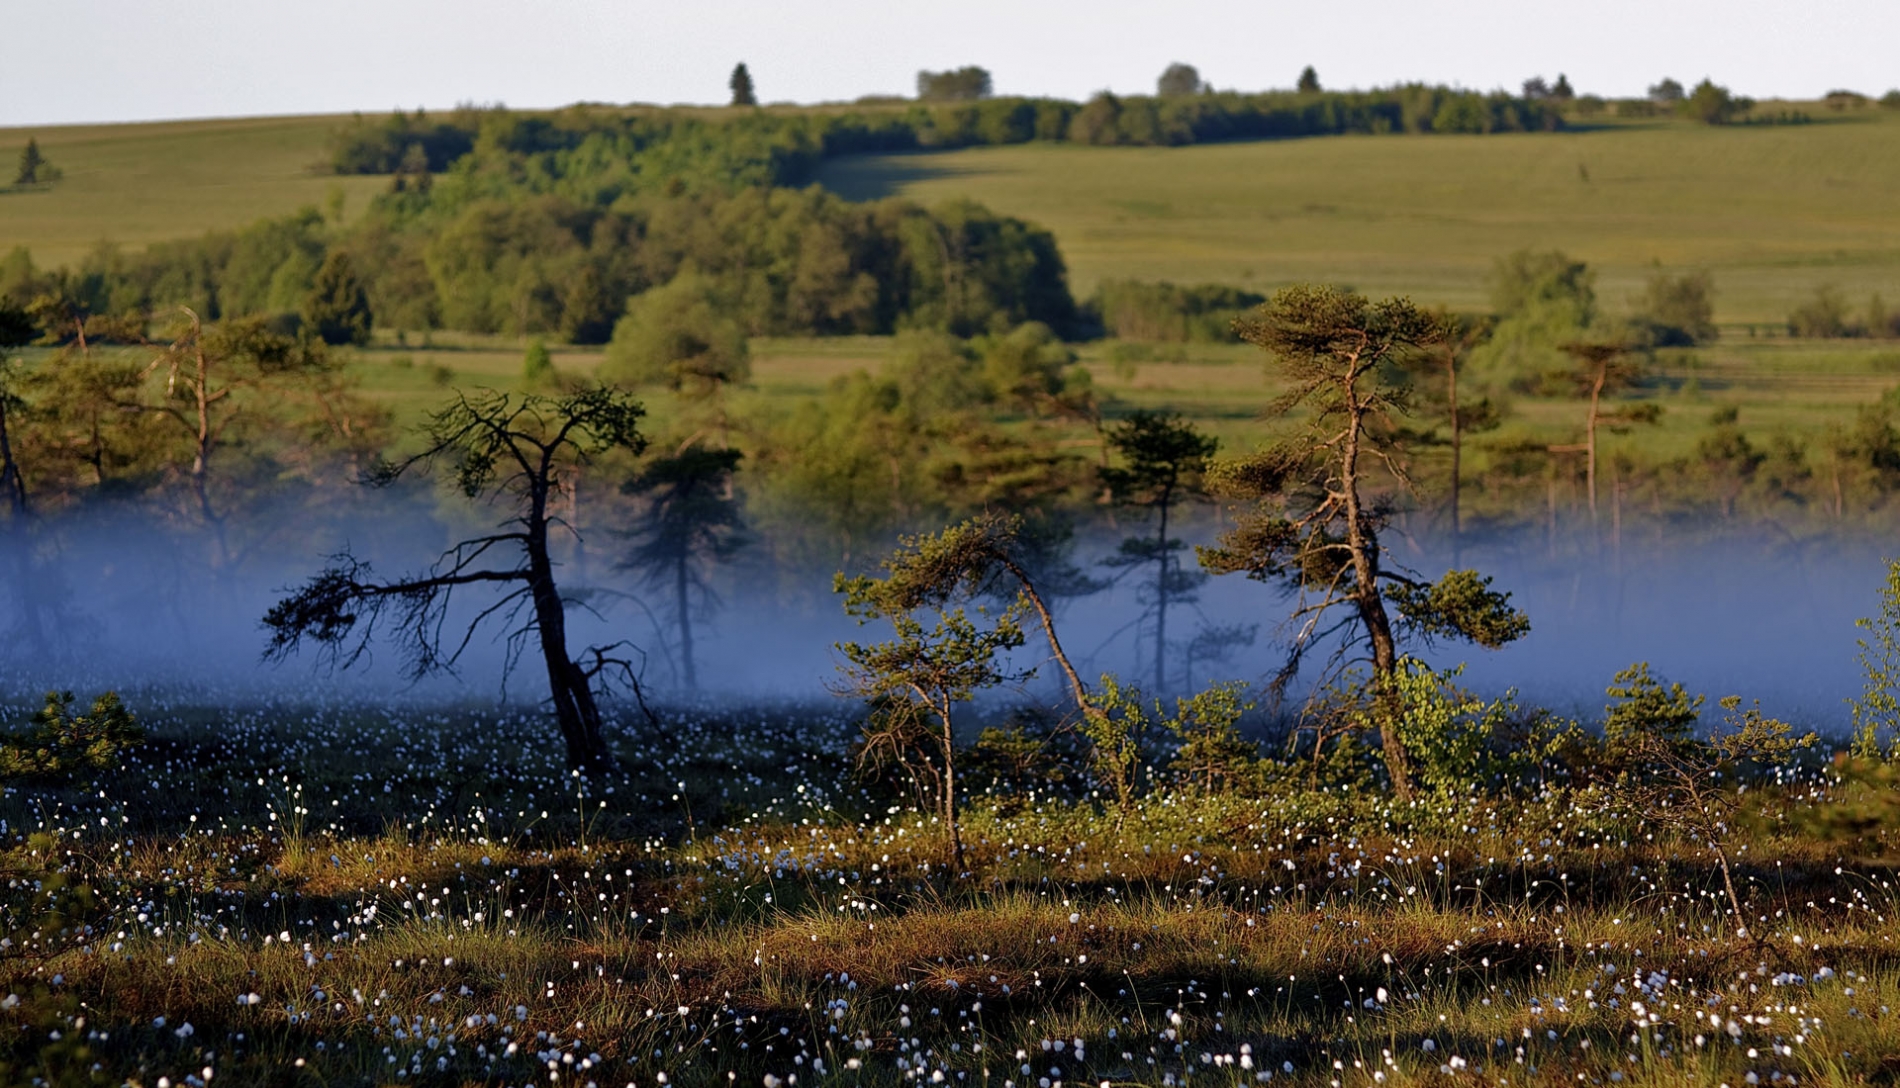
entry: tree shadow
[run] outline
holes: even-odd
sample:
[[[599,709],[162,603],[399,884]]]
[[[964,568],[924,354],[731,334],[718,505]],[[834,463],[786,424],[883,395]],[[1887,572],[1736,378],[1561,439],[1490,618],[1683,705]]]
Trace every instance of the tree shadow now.
[[[939,151],[918,151],[903,153],[838,157],[823,164],[815,176],[817,184],[849,201],[871,201],[901,195],[906,188],[919,183],[955,177],[977,177],[1004,172],[993,168],[973,167],[966,162],[946,163]]]

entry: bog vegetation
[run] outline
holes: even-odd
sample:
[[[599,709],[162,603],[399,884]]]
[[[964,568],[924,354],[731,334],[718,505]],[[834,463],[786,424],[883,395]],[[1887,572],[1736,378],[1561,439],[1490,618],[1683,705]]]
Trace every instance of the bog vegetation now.
[[[1900,643],[1900,562],[1868,593],[1850,735],[1838,747],[1725,691],[1713,704],[1640,661],[1607,678],[1601,714],[1557,714],[1524,693],[1471,691],[1444,655],[1503,648],[1536,626],[1489,565],[1512,553],[1603,581],[1643,542],[1890,540],[1900,493],[1900,389],[1869,394],[1817,427],[1768,431],[1699,395],[1702,354],[1736,334],[1715,320],[1718,280],[1700,268],[1655,268],[1627,312],[1603,304],[1591,264],[1547,245],[1496,255],[1483,311],[1457,313],[1323,283],[1275,289],[1110,278],[1077,299],[1056,234],[973,202],[848,201],[804,183],[823,160],[863,152],[1040,142],[1153,145],[1332,134],[1479,135],[1674,112],[1709,125],[1786,122],[1708,82],[1611,105],[1537,78],[1513,96],[1420,87],[1333,93],[1308,69],[1293,92],[1223,93],[1175,63],[1149,99],[999,100],[981,68],[920,73],[917,102],[767,109],[742,63],[729,111],[416,112],[339,130],[330,167],[388,179],[356,221],[316,210],[48,270],[16,250],[0,275],[0,579],[10,669],[101,676],[102,620],[171,632],[191,673],[3,708],[20,727],[0,738],[0,1068],[13,1083],[984,1084],[1831,1083],[1891,1078]],[[840,610],[860,627],[838,643],[828,704],[724,700],[700,633],[734,600]],[[298,663],[360,669],[382,651],[416,681],[478,661],[526,702],[439,703],[413,692],[371,702],[306,688]],[[181,601],[243,608],[261,579],[283,588],[250,619],[283,692],[221,690]],[[1141,368],[1185,367],[1190,349],[1260,366],[1237,420],[1123,399]],[[762,341],[871,334],[877,359],[795,398],[754,395]],[[447,367],[424,373],[428,411],[399,410],[380,382],[434,341],[509,345],[514,372],[480,389]],[[1884,304],[1818,291],[1771,340],[1880,340],[1900,330]],[[1132,591],[1123,675],[1091,668],[1065,607],[1115,585]],[[1198,602],[1264,585],[1247,623],[1214,623]],[[64,183],[34,144],[20,186]]]

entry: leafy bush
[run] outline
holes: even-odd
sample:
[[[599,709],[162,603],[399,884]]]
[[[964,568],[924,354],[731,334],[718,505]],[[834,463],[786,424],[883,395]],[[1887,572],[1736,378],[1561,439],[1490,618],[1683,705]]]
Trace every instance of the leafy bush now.
[[[1101,688],[1096,697],[1098,713],[1085,715],[1081,728],[1090,746],[1090,768],[1097,787],[1112,797],[1116,812],[1125,815],[1131,811],[1147,768],[1146,749],[1155,725],[1143,703],[1142,693],[1135,686],[1123,686],[1112,673],[1101,676]],[[1157,702],[1153,718],[1161,716]]]
[[[1508,700],[1486,701],[1455,685],[1463,665],[1439,673],[1418,659],[1407,659],[1395,675],[1393,683],[1403,707],[1398,725],[1418,783],[1442,798],[1483,789],[1505,772],[1493,751],[1495,739],[1515,708]]]
[[[1886,579],[1880,591],[1880,609],[1876,616],[1857,620],[1855,625],[1867,634],[1856,641],[1859,648],[1858,660],[1864,675],[1864,694],[1849,701],[1854,726],[1853,753],[1867,760],[1881,757],[1883,736],[1891,746],[1889,758],[1900,758],[1900,560],[1888,560]]]
[[[1749,99],[1733,95],[1727,88],[1717,85],[1705,77],[1679,104],[1678,109],[1686,117],[1709,125],[1726,124],[1745,113],[1753,106]]]
[[[1787,322],[1788,333],[1792,336],[1802,338],[1838,338],[1858,335],[1864,330],[1850,317],[1847,303],[1839,288],[1831,284],[1824,284],[1816,289],[1814,297],[1791,312]]]
[[[143,731],[113,691],[95,698],[88,713],[73,712],[74,695],[70,692],[48,692],[45,707],[34,715],[29,730],[0,739],[0,779],[21,777],[58,778],[105,770],[115,765],[126,749],[143,739]]]

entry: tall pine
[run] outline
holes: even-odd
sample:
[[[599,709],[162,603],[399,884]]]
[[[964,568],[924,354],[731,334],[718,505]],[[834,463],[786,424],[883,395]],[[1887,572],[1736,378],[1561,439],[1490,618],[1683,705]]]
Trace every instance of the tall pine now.
[[[740,62],[735,67],[728,81],[731,92],[731,105],[735,107],[752,107],[758,104],[751,76],[745,63]]]

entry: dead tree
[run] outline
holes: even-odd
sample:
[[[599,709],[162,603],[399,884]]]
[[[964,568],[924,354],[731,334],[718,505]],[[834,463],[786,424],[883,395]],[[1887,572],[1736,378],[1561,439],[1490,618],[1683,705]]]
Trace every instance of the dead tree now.
[[[424,429],[427,448],[404,461],[381,465],[367,477],[371,485],[388,486],[412,470],[447,462],[463,495],[510,510],[496,532],[457,543],[421,574],[392,581],[378,580],[367,564],[346,553],[269,611],[263,622],[272,632],[265,658],[278,661],[294,653],[307,638],[317,644],[333,664],[349,667],[366,654],[380,621],[390,623],[412,678],[452,669],[480,627],[495,618],[504,620],[511,664],[530,635],[538,644],[548,677],[549,695],[572,768],[593,772],[613,766],[592,684],[611,660],[594,651],[595,666],[585,666],[569,653],[566,632],[566,603],[557,584],[548,542],[551,529],[568,527],[550,507],[564,476],[614,448],[638,454],[647,442],[636,427],[645,410],[626,393],[595,389],[558,397],[481,392],[459,394],[453,404],[433,415]],[[481,586],[500,591],[455,636],[443,637],[457,589]]]

